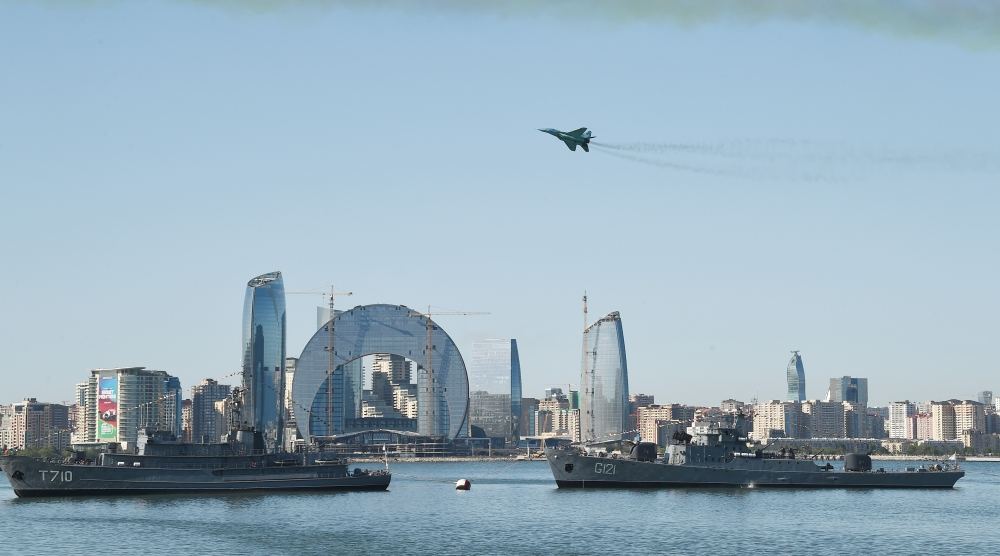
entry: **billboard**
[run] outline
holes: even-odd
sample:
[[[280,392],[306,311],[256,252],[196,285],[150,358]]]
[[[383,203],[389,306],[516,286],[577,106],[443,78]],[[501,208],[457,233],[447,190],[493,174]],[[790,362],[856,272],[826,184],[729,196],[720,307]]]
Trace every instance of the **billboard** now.
[[[118,441],[118,431],[118,379],[117,374],[106,375],[102,374],[99,378],[97,412],[97,432],[96,437],[98,441]]]

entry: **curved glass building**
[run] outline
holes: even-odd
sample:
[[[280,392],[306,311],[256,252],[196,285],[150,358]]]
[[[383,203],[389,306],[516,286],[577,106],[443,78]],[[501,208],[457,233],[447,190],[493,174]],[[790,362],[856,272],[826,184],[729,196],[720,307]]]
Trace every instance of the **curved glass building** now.
[[[251,279],[247,284],[243,315],[243,367],[244,406],[241,415],[242,426],[254,428],[257,448],[273,452],[281,449],[283,441],[286,338],[286,322],[285,295],[281,272],[272,272]]]
[[[473,343],[469,369],[470,391],[470,422],[472,426],[481,428],[486,436],[492,438],[502,438],[508,441],[516,442],[522,433],[520,429],[521,401],[521,383],[519,359],[516,339],[488,339]]]
[[[469,386],[465,363],[457,347],[448,334],[427,317],[402,305],[377,304],[356,307],[338,314],[319,329],[308,342],[297,362],[292,391],[293,411],[301,435],[308,443],[316,436],[337,436],[372,429],[412,430],[424,436],[453,438],[469,436]],[[380,354],[387,365],[393,365],[393,355],[416,363],[415,391],[417,410],[415,418],[375,418],[361,415],[359,401],[362,396],[359,358]],[[329,327],[332,322],[334,333],[334,370],[329,378]],[[428,353],[428,326],[431,339]],[[428,358],[433,376],[428,371]]]
[[[612,312],[584,330],[583,341],[584,349],[581,380],[580,415],[581,442],[601,442],[621,439],[628,423],[629,407],[629,394],[626,355],[622,325],[619,312]]]
[[[786,375],[787,381],[787,400],[801,402],[806,400],[804,366],[798,351],[792,351],[792,357],[788,363]]]

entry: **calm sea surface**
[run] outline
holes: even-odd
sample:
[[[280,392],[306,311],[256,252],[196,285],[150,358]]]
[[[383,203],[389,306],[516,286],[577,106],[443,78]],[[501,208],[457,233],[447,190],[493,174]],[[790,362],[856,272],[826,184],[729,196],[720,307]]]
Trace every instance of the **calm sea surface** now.
[[[365,553],[494,554],[527,553],[678,553],[751,554],[755,553],[1000,554],[1000,463],[966,463],[967,475],[953,491],[703,489],[614,491],[557,489],[544,462],[518,463],[426,463],[394,464],[391,490],[383,493],[297,494],[176,496],[172,495],[93,499],[16,499],[7,481],[0,477],[0,553],[67,554],[83,551],[102,554],[328,554]],[[460,477],[473,481],[472,491],[455,491],[452,483]],[[898,462],[877,462],[876,466],[899,466]]]

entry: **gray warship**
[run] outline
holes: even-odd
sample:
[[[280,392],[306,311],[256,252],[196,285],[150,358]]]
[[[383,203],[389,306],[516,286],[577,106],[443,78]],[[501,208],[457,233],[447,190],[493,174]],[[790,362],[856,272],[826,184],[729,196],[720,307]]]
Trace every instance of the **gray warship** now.
[[[678,432],[662,456],[658,455],[657,444],[643,442],[634,445],[628,455],[622,456],[595,448],[588,448],[576,445],[546,449],[546,457],[559,488],[762,487],[823,488],[952,488],[965,473],[956,466],[945,463],[899,471],[873,470],[871,456],[864,454],[846,454],[843,467],[834,466],[831,462],[797,458],[795,452],[767,453],[762,449],[750,451],[747,440],[738,435],[739,426],[727,427],[715,424],[687,428],[689,432]]]
[[[239,435],[231,442],[212,444],[179,443],[163,433],[149,433],[144,446],[136,453],[105,452],[88,461],[80,451],[59,462],[7,454],[0,457],[0,467],[10,482],[16,495],[22,497],[220,492],[273,491],[386,490],[392,477],[388,470],[368,470],[357,468],[351,471],[347,461],[325,453],[263,453],[253,449],[252,431],[246,435]]]

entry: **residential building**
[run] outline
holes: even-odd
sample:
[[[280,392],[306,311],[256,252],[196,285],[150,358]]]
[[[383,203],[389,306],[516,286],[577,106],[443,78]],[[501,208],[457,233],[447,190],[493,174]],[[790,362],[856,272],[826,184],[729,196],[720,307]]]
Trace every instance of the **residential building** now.
[[[955,411],[954,401],[932,402],[931,406],[932,424],[932,440],[953,440],[958,438],[958,432],[956,428]]]
[[[534,435],[537,427],[535,417],[540,405],[540,400],[533,398],[522,398],[521,403],[521,416],[520,420],[521,428],[526,432],[523,436]]]
[[[790,401],[772,400],[767,402],[759,403],[754,407],[753,434],[753,439],[762,440],[772,438],[801,438],[801,428],[803,416],[800,402]]]
[[[87,383],[84,408],[83,443],[123,443],[128,447],[134,446],[141,431],[151,428],[180,435],[182,426],[181,387],[178,379],[163,371],[147,369],[143,367],[124,367],[105,369],[93,369]],[[78,385],[77,395],[82,398],[84,394],[82,385]]]
[[[986,432],[986,416],[983,403],[969,400],[965,400],[953,405],[955,416],[955,431],[958,436],[966,431],[981,432]]]
[[[799,437],[824,438],[845,438],[845,414],[842,402],[809,400],[801,403],[801,411],[804,417],[800,425],[804,430],[805,434]]]
[[[192,402],[189,398],[182,401],[182,431],[180,437],[181,441],[187,443],[192,443]]]
[[[13,444],[13,409],[12,405],[0,405],[0,449],[5,448],[10,448]]]
[[[889,438],[898,439],[912,439],[913,431],[908,431],[908,423],[910,418],[917,413],[915,404],[907,400],[903,401],[891,402],[889,405]]]
[[[22,401],[12,404],[0,412],[0,444],[14,449],[37,448],[52,448],[61,449],[70,446],[69,407],[62,404],[39,402],[34,398],[27,398]]]
[[[232,385],[222,384],[213,379],[207,378],[191,388],[191,441],[195,443],[218,443],[229,432],[228,423],[223,428],[219,428],[220,420],[215,402],[224,401],[231,395]]]
[[[733,399],[726,399],[721,402],[719,407],[722,412],[728,414],[741,413],[745,413],[747,408],[747,403]]]
[[[645,442],[657,442],[659,423],[666,422],[672,420],[672,412],[670,406],[649,405],[644,406],[639,406],[636,411],[637,429],[641,440]]]
[[[913,416],[912,435],[907,437],[908,438],[919,440],[932,440],[934,437],[934,420],[932,414],[928,412],[926,413],[919,413]]]

